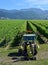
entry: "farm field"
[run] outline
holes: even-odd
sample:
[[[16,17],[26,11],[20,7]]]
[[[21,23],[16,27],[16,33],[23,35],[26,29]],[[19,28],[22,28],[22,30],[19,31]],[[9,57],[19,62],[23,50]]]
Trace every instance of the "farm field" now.
[[[0,65],[30,65],[28,64],[33,65],[31,64],[36,65],[48,65],[48,20],[27,20],[29,21],[25,20],[0,20]],[[16,57],[16,56],[9,57],[8,55],[11,53],[17,53],[19,48],[19,44],[20,44],[23,33],[27,33],[26,32],[24,32],[28,30],[32,30],[32,33],[36,33],[37,37],[37,44],[39,44],[40,48],[38,49],[37,60],[36,61],[32,61],[28,60],[30,61],[26,61],[12,62],[15,60],[11,58]]]
[[[17,35],[17,33],[18,35],[20,31],[22,31],[27,30],[25,29],[26,27],[25,23],[26,25],[26,21],[22,20],[0,20],[0,47],[5,46],[7,46],[9,43],[10,41],[10,44]]]

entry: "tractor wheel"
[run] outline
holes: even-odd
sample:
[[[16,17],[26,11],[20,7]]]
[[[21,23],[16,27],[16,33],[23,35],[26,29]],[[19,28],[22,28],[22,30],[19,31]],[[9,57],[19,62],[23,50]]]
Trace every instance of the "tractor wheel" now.
[[[33,60],[36,60],[36,57],[33,57]]]
[[[24,59],[25,60],[29,60],[29,58],[25,56]]]
[[[18,53],[19,51],[19,54],[22,54],[23,51],[21,50],[23,49],[19,49]]]

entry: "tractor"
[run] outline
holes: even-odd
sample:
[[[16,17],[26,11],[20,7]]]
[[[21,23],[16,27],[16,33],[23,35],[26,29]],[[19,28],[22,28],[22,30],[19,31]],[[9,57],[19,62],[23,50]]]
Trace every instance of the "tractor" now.
[[[23,34],[22,40],[22,44],[20,46],[20,54],[23,54],[25,58],[25,59],[30,60],[36,60],[37,49],[36,40],[36,34]]]

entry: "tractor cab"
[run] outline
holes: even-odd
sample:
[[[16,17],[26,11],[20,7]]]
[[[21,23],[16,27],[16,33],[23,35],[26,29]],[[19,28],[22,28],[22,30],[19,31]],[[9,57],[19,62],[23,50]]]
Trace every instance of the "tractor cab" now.
[[[26,41],[31,42],[36,40],[36,34],[25,34],[24,33],[23,38],[24,43],[25,41],[28,42]]]
[[[24,34],[23,36],[23,40],[24,44],[31,44],[36,42],[36,34]]]

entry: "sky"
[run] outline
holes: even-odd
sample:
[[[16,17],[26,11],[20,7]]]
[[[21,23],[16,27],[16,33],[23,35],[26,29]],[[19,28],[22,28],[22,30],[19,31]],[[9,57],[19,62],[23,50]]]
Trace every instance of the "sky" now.
[[[21,9],[34,8],[39,8],[44,10],[48,10],[48,0],[0,0],[0,9],[8,9],[6,10],[17,9],[17,10]]]

